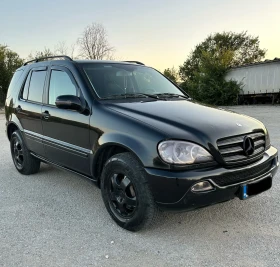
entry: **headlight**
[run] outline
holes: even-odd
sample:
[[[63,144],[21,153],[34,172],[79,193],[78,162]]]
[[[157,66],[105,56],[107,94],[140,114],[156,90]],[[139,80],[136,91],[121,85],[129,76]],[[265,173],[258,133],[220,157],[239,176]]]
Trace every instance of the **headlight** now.
[[[267,132],[265,138],[266,138],[265,143],[266,141],[265,145],[266,143],[266,150],[270,148],[271,144],[270,141],[270,137],[268,131]]]
[[[162,159],[166,162],[172,164],[189,164],[206,162],[213,161],[213,158],[210,153],[200,146],[190,142],[182,141],[171,140],[169,141],[164,141],[159,144],[158,147],[159,154]]]

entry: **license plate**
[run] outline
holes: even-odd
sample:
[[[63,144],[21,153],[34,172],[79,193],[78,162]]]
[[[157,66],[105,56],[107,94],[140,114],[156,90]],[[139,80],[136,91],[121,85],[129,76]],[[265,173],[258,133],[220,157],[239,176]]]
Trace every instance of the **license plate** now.
[[[271,176],[256,182],[254,182],[240,186],[239,194],[239,198],[242,200],[244,200],[250,197],[254,196],[263,192],[270,189],[272,185],[272,180]]]

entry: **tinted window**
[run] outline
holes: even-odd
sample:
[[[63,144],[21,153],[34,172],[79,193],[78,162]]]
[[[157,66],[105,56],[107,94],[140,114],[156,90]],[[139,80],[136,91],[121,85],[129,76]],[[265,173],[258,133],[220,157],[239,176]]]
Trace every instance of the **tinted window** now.
[[[116,64],[118,63],[110,64],[100,64],[88,63],[83,65],[84,69],[89,80],[96,92],[101,98],[111,96],[123,94],[128,93],[145,93],[152,94],[169,93],[183,95],[181,91],[160,73],[153,69],[148,67],[130,64]]]
[[[52,70],[51,75],[49,90],[49,104],[54,105],[57,97],[63,95],[77,95],[76,91],[76,87],[72,81],[70,77],[66,72],[57,70]]]
[[[46,73],[46,71],[33,71],[31,75],[31,78],[29,87],[28,100],[38,102],[42,102],[42,98],[44,85],[45,81]]]
[[[30,81],[31,73],[32,72],[30,72],[25,82],[24,88],[22,93],[22,97],[23,99],[27,99],[28,95],[28,90]]]

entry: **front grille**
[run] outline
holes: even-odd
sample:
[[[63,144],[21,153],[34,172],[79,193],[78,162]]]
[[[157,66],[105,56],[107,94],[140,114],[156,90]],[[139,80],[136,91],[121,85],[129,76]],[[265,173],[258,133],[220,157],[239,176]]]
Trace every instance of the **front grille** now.
[[[217,145],[220,152],[223,158],[226,163],[232,163],[245,160],[259,156],[262,156],[265,150],[265,136],[263,132],[257,132],[255,133],[250,133],[237,136],[229,137],[220,139],[217,141]],[[253,139],[254,140],[255,150],[253,154],[249,156],[246,156],[243,149],[243,141],[245,136],[247,136]]]
[[[248,169],[239,171],[226,173],[226,174],[214,177],[211,177],[212,181],[218,185],[219,186],[225,186],[229,185],[243,182],[257,177],[263,174],[264,174],[270,170],[272,166],[272,161],[270,160],[271,161],[266,161],[266,162]]]

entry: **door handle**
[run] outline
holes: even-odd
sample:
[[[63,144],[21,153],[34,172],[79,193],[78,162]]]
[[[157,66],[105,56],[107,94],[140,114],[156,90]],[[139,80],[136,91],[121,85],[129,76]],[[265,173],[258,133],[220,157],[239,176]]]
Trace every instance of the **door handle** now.
[[[46,110],[46,111],[42,113],[43,119],[48,120],[50,116],[49,112]]]
[[[22,109],[20,105],[19,106],[15,108],[16,113],[18,113],[22,111]]]

